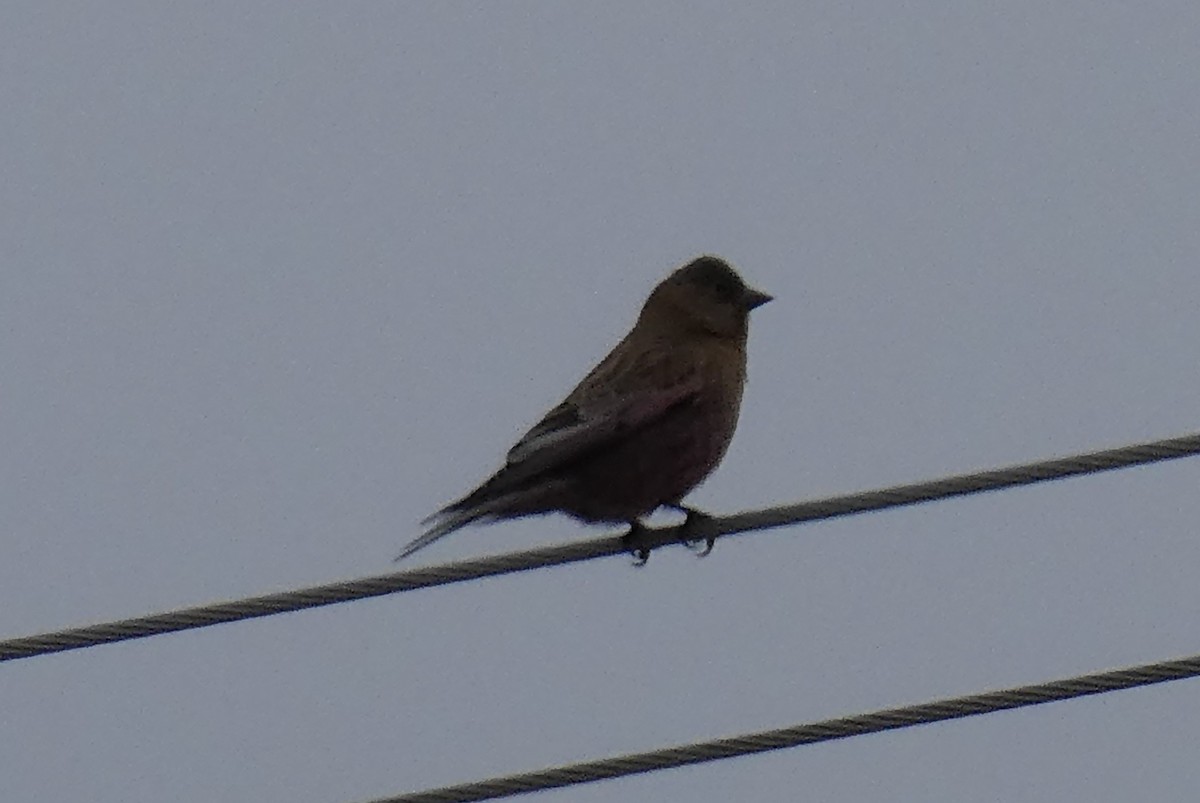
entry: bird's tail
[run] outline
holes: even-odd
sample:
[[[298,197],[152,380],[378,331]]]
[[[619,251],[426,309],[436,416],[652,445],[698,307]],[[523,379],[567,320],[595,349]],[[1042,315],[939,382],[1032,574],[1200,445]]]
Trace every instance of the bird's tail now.
[[[430,528],[406,546],[393,562],[398,562],[456,530],[484,517],[487,514],[477,509],[463,509],[452,506],[439,511],[423,521],[422,524],[433,524]]]
[[[547,496],[561,492],[564,483],[556,481],[541,484],[534,488],[519,489],[493,496],[493,486],[488,482],[462,499],[440,510],[424,520],[422,524],[432,525],[424,533],[407,545],[393,561],[398,562],[456,530],[477,521],[488,521],[546,511],[548,508],[541,504]]]

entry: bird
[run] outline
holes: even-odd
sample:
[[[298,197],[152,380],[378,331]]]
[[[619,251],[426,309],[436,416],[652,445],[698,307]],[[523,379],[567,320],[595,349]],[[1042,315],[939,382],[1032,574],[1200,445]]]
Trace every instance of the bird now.
[[[685,526],[708,515],[682,504],[682,499],[716,468],[730,444],[737,423],[746,375],[748,314],[774,297],[748,286],[726,260],[706,253],[679,267],[652,290],[631,330],[566,396],[510,448],[504,466],[470,492],[423,520],[428,529],[405,547],[395,560],[399,561],[466,525],[560,511],[588,523],[628,523],[630,537],[642,527],[640,519],[663,506],[687,513]],[[643,548],[633,552],[643,564],[650,554]]]

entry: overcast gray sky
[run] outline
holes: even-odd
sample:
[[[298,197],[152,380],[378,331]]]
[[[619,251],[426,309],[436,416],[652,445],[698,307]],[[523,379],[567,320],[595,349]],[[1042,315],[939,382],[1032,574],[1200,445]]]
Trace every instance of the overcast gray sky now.
[[[12,3],[0,13],[0,511],[0,636],[7,637],[384,572],[420,519],[494,470],[506,448],[624,334],[650,287],[700,251],[721,254],[777,300],[754,315],[743,423],[724,464],[690,501],[727,512],[1200,431],[1200,4],[1194,2],[536,3],[314,4]],[[618,558],[6,664],[0,667],[0,772],[6,801],[349,801],[1200,652],[1200,459],[725,540],[702,562],[678,547],[661,551],[640,571]],[[1200,784],[1200,685],[1187,682],[548,793],[538,800],[1193,801]],[[435,563],[604,533],[561,516],[462,531],[420,554]]]

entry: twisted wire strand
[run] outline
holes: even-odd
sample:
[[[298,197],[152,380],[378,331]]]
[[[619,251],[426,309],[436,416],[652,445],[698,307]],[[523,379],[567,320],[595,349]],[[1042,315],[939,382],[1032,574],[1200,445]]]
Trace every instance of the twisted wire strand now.
[[[1200,676],[1200,655],[1187,658],[1092,674],[1050,682],[884,710],[864,714],[586,762],[374,800],[368,803],[461,803],[489,800],[788,748],[996,712]]]
[[[626,553],[633,549],[653,549],[686,539],[707,539],[868,512],[1180,458],[1200,453],[1200,434],[1185,436],[987,471],[694,521],[686,531],[681,525],[643,529],[633,540],[617,535],[294,590],[0,641],[0,662],[77,649],[402,592]]]

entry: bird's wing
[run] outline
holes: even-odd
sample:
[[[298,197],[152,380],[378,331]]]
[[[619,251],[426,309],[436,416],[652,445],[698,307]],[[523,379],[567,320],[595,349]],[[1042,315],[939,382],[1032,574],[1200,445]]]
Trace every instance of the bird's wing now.
[[[508,452],[506,468],[527,477],[560,466],[587,452],[613,442],[656,421],[681,404],[691,401],[702,389],[701,376],[695,371],[686,371],[678,375],[658,377],[669,379],[664,383],[632,382],[627,388],[608,386],[605,393],[575,392],[531,428]]]

